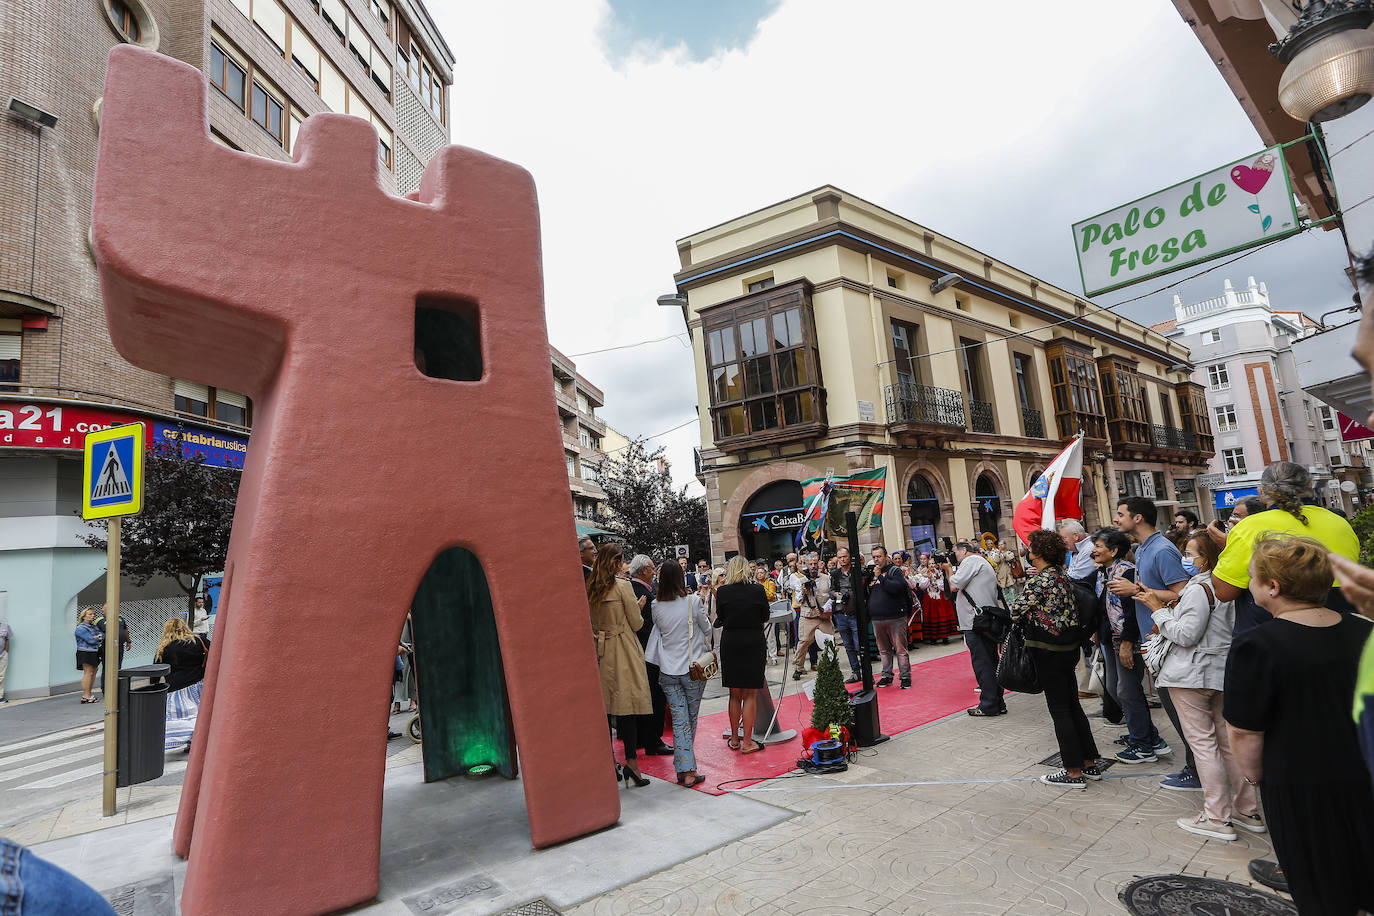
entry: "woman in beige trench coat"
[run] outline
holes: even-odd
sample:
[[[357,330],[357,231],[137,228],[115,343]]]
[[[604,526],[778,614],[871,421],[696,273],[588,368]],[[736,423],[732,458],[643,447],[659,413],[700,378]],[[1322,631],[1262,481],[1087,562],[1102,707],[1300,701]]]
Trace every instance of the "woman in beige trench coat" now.
[[[609,544],[600,547],[586,587],[604,702],[608,716],[616,716],[616,732],[622,743],[626,761],[623,768],[616,766],[617,777],[641,787],[649,784],[638,769],[636,758],[637,737],[635,716],[652,713],[652,705],[642,648],[635,633],[644,624],[640,604],[629,582],[618,577],[624,562],[623,550],[619,545]]]

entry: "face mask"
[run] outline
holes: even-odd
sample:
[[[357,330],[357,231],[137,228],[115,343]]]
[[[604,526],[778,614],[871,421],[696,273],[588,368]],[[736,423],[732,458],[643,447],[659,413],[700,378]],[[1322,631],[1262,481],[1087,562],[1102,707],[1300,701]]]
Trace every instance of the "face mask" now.
[[[1182,558],[1182,566],[1185,572],[1191,576],[1196,575],[1198,571],[1192,558],[1186,556]]]

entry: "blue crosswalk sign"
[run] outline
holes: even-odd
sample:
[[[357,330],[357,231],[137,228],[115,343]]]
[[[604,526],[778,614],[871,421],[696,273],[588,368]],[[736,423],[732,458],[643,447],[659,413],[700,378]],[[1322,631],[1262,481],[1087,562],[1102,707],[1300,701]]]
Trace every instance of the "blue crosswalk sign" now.
[[[144,424],[138,423],[87,434],[84,447],[85,455],[83,474],[83,517],[89,519],[136,514],[141,510],[143,499],[143,474]]]

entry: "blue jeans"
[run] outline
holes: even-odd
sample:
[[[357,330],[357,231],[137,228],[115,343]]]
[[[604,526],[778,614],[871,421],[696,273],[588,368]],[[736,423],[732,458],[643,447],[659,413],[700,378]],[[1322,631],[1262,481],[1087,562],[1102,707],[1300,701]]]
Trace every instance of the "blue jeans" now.
[[[1151,719],[1149,707],[1143,690],[1144,659],[1138,650],[1135,654],[1133,668],[1128,669],[1121,664],[1117,646],[1105,652],[1106,688],[1117,700],[1123,711],[1131,744],[1144,748],[1153,748],[1159,740],[1159,734]]]
[[[832,615],[834,624],[847,654],[852,677],[861,677],[861,660],[859,645],[859,633],[856,615],[836,612]]]
[[[73,875],[34,855],[26,849],[4,838],[0,838],[0,916],[68,916],[73,913],[88,916],[115,916],[115,911],[98,893]]]
[[[688,674],[672,675],[660,672],[659,683],[667,699],[673,725],[674,747],[674,769],[679,774],[695,770],[694,740],[697,728],[699,709],[705,685],[705,681],[693,681]]]

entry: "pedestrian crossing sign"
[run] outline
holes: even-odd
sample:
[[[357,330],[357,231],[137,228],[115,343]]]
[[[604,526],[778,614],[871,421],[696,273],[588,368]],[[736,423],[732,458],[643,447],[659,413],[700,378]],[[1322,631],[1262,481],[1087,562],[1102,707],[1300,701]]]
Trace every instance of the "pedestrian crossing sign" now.
[[[143,507],[143,481],[145,427],[143,423],[135,423],[88,433],[85,438],[84,451],[82,517],[87,520],[137,514]]]

